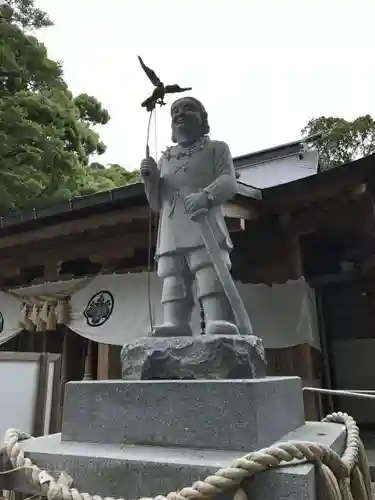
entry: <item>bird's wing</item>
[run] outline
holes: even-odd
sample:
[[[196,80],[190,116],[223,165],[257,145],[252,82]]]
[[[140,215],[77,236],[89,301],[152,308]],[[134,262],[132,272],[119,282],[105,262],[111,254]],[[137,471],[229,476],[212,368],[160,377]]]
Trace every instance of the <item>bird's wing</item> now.
[[[168,93],[177,93],[182,92],[189,91],[193,88],[190,87],[188,88],[182,88],[178,85],[176,84],[174,85],[167,85],[165,88],[165,92]]]
[[[152,69],[148,68],[144,63],[141,57],[139,55],[138,57],[139,61],[144,71],[154,86],[157,86],[161,84],[161,82],[160,80]]]
[[[142,102],[141,106],[144,107],[148,106],[152,101],[152,97],[153,96],[149,97],[145,100]]]

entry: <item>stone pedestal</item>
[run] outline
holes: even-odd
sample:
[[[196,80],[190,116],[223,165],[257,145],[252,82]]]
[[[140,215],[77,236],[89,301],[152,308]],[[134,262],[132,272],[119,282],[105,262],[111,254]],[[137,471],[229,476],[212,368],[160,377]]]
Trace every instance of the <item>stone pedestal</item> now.
[[[134,381],[72,382],[67,386],[62,429],[62,441],[92,443],[180,447],[203,449],[236,450],[243,453],[268,445],[304,423],[304,413],[300,378],[270,377],[256,380],[176,381]]]
[[[35,463],[49,471],[66,471],[74,478],[74,486],[82,492],[117,498],[136,499],[142,496],[154,497],[159,494],[165,494],[191,485],[196,481],[214,473],[219,469],[227,466],[242,454],[237,451],[199,450],[184,448],[169,448],[157,446],[81,443],[61,441],[60,435],[56,434],[23,442],[20,446]],[[316,472],[313,463],[279,468],[264,472],[245,482],[243,486],[250,500],[316,500]],[[342,425],[326,423],[308,423],[281,437],[279,441],[294,440],[304,440],[317,442],[328,446],[341,455],[345,445],[345,432]],[[22,469],[14,473],[0,476],[0,488],[21,492],[30,495],[38,492],[25,481]],[[233,500],[233,492],[220,497],[220,500]]]
[[[34,463],[50,471],[66,471],[74,480],[73,486],[82,492],[118,498],[152,497],[178,490],[227,466],[238,457],[281,440],[296,439],[322,442],[341,454],[344,446],[345,432],[341,425],[324,423],[305,424],[301,380],[296,377],[265,377],[264,351],[260,340],[254,337],[205,337],[172,339],[160,338],[142,339],[122,349],[123,375],[129,380],[72,382],[67,384],[63,415],[62,433],[21,442],[21,447]],[[274,500],[293,499],[316,500],[315,470],[312,464],[267,471],[243,484],[253,500]],[[37,493],[24,479],[23,471],[0,475],[0,488],[31,494]],[[219,500],[232,500],[232,492]]]
[[[67,387],[63,418],[62,433],[21,442],[20,446],[37,465],[50,471],[66,471],[74,480],[74,487],[83,492],[118,498],[150,497],[175,491],[215,472],[246,453],[280,440],[296,439],[322,442],[341,454],[344,446],[345,434],[343,427],[337,424],[319,423],[304,424],[301,383],[297,377],[274,377],[253,380],[217,381],[142,381],[70,382]],[[243,485],[253,500],[315,499],[315,471],[313,465],[307,464],[264,472]],[[22,470],[10,475],[0,475],[0,487],[33,495],[35,490],[25,482]],[[224,499],[233,499],[229,493]]]

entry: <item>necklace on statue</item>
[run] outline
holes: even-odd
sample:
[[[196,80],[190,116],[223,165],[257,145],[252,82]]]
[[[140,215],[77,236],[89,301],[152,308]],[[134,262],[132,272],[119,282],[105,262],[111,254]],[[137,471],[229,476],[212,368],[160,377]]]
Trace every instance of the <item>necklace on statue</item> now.
[[[209,140],[209,136],[204,136],[190,146],[186,148],[182,148],[181,146],[175,147],[172,146],[167,148],[163,153],[163,155],[168,161],[173,158],[179,160],[183,158],[190,157],[203,149]],[[172,152],[172,149],[176,149],[176,150]]]

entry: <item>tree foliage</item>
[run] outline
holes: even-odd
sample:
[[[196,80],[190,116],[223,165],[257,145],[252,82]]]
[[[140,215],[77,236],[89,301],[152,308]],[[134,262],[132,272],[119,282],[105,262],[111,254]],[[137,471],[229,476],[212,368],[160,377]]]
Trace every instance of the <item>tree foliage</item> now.
[[[24,209],[57,199],[114,187],[129,180],[133,174],[117,166],[97,170],[90,166],[90,156],[104,154],[105,146],[100,140],[99,134],[93,129],[93,125],[105,125],[110,119],[109,113],[96,98],[85,94],[73,96],[64,80],[61,64],[48,58],[46,47],[29,31],[53,24],[47,14],[36,8],[33,0],[6,0],[0,7],[0,213],[12,209]]]
[[[350,121],[337,117],[325,117],[323,116],[311,119],[302,131],[304,138],[322,132],[322,137],[313,141],[318,148],[323,169],[327,169],[356,160],[361,157],[371,154],[375,152],[375,120],[369,115],[365,115]]]
[[[106,167],[98,162],[92,162],[86,170],[87,173],[82,184],[76,191],[76,195],[81,195],[93,193],[99,191],[109,190],[121,186],[134,183],[140,181],[139,171],[128,171],[118,164],[111,164]]]
[[[7,20],[16,24],[25,29],[37,29],[54,25],[52,21],[49,17],[48,14],[35,7],[34,0],[5,0],[0,6],[3,15]]]

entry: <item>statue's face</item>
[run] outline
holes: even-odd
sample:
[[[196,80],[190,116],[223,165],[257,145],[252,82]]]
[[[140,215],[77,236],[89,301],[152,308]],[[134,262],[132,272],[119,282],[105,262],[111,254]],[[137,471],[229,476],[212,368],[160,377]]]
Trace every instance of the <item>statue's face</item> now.
[[[201,136],[202,124],[201,108],[193,101],[188,98],[182,98],[174,103],[171,108],[172,128],[173,135],[177,142],[190,141],[194,141]]]

